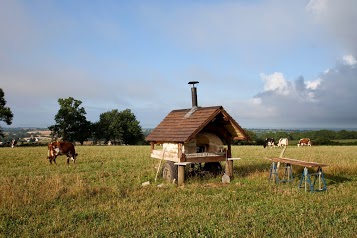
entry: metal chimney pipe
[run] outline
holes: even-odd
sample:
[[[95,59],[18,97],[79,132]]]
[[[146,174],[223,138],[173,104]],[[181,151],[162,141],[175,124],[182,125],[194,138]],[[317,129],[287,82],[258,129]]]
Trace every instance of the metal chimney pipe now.
[[[197,84],[200,82],[196,81],[191,81],[187,84],[191,84],[192,86],[191,90],[192,102],[192,107],[198,107],[197,98],[197,87],[196,89],[195,84]]]

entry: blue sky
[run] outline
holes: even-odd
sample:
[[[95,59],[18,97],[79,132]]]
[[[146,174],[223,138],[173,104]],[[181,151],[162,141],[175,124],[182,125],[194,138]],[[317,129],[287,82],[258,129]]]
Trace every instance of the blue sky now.
[[[257,1],[57,1],[35,1],[1,0],[0,8],[0,86],[4,91],[7,104],[14,113],[13,127],[46,127],[54,124],[54,117],[59,108],[58,99],[70,97],[80,100],[87,113],[87,119],[93,122],[98,120],[100,114],[115,109],[122,110],[130,108],[145,129],[154,127],[173,109],[190,108],[191,100],[189,81],[198,81],[198,106],[211,106],[222,105],[243,128],[357,128],[357,111],[354,105],[357,99],[357,34],[354,25],[357,20],[357,2],[353,0],[334,1],[330,0],[290,1],[279,0]],[[7,126],[1,121],[0,126]]]

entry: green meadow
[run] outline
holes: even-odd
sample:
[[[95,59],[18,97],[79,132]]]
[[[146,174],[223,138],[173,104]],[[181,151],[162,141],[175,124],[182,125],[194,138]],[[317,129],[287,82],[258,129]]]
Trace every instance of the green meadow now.
[[[155,182],[155,177],[159,160],[150,158],[150,146],[77,146],[78,158],[76,164],[66,165],[66,158],[62,156],[57,158],[57,165],[50,165],[47,159],[47,147],[32,147],[0,148],[0,237],[356,237],[357,213],[357,146],[319,146],[305,147],[289,146],[285,152],[284,157],[329,164],[324,170],[328,191],[311,193],[298,188],[302,167],[293,167],[295,179],[292,183],[276,184],[268,180],[270,164],[266,157],[279,157],[281,149],[265,149],[261,146],[233,146],[233,156],[242,158],[234,163],[234,177],[229,184],[223,184],[220,176],[207,174],[188,177],[183,186],[167,183],[160,177]],[[150,185],[142,186],[148,180]]]

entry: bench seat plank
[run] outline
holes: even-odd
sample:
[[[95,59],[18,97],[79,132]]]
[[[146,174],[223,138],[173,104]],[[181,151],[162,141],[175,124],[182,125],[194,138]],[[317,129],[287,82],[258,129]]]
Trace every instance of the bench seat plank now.
[[[265,158],[271,161],[276,162],[287,163],[301,166],[306,167],[312,168],[313,167],[326,167],[329,165],[315,162],[311,162],[299,160],[287,158]]]

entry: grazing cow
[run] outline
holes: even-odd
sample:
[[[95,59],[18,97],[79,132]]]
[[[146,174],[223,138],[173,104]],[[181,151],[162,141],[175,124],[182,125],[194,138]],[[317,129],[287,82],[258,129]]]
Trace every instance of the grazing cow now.
[[[287,146],[288,146],[288,138],[280,138],[278,143],[278,147]]]
[[[75,164],[77,153],[76,154],[75,149],[74,144],[73,144],[70,142],[54,142],[48,144],[48,158],[51,164],[52,164],[52,160],[56,165],[56,160],[57,156],[64,155],[68,156],[67,157],[67,163],[69,166],[69,162],[71,158],[74,162]]]
[[[13,139],[11,142],[11,147],[13,148],[17,145],[17,141]]]
[[[308,138],[303,138],[301,139],[300,139],[297,145],[299,146],[297,147],[304,146],[311,146],[311,140]]]
[[[270,146],[270,148],[275,147],[275,143],[274,138],[266,138],[264,143],[263,146],[265,148],[268,146]]]

